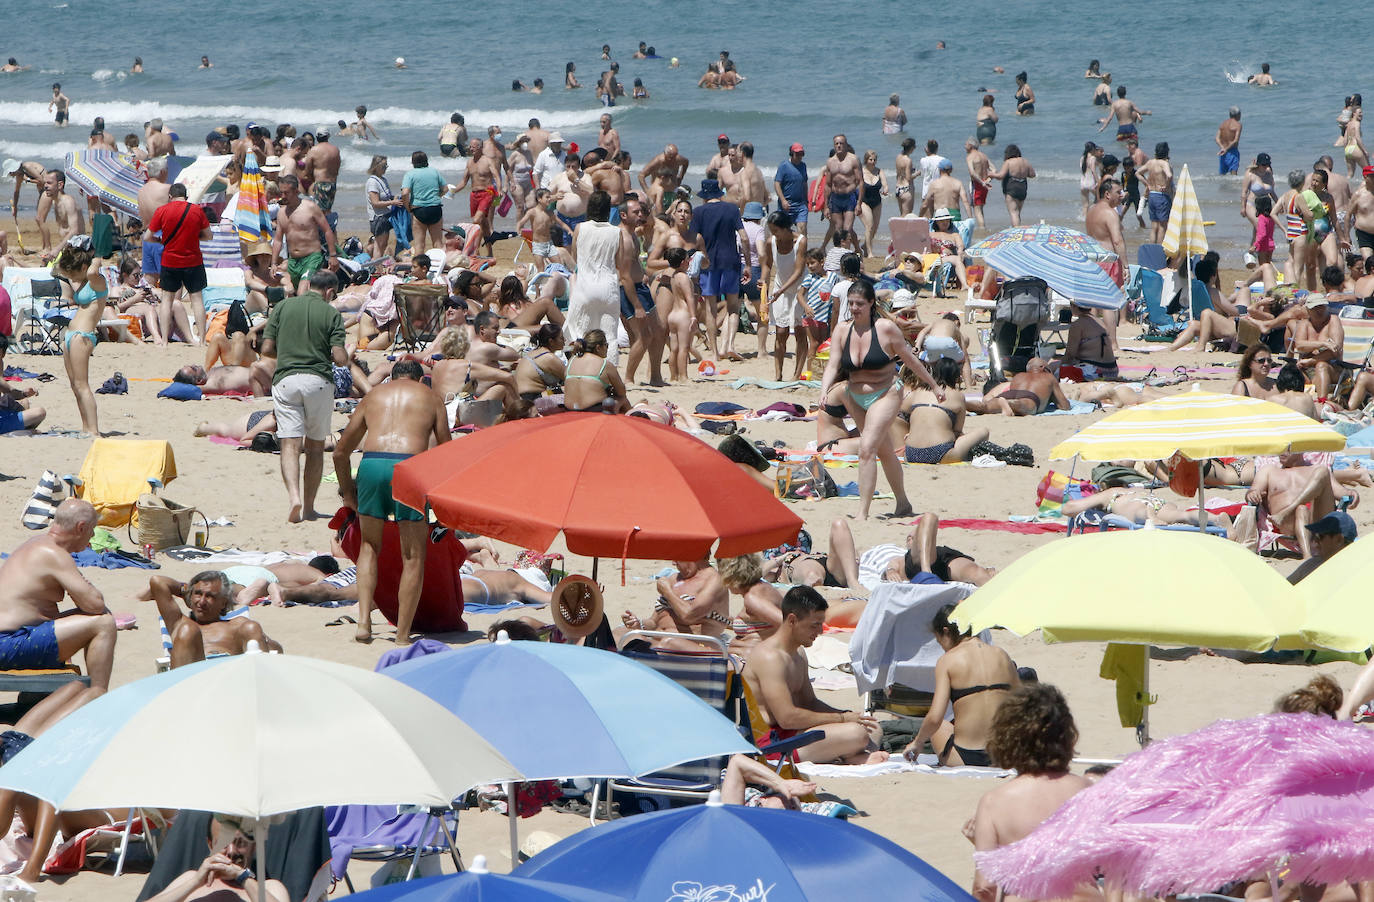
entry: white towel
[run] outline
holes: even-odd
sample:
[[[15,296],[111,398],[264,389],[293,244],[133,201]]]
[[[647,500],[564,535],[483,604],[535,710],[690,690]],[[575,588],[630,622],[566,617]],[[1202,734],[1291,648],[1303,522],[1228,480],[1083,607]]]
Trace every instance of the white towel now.
[[[998,768],[965,766],[949,767],[939,766],[936,755],[921,754],[915,764],[896,754],[886,762],[861,765],[842,765],[820,764],[804,761],[798,762],[797,769],[812,780],[828,778],[863,778],[900,773],[919,773],[943,776],[984,777],[1001,778],[1015,776],[1016,771]]]

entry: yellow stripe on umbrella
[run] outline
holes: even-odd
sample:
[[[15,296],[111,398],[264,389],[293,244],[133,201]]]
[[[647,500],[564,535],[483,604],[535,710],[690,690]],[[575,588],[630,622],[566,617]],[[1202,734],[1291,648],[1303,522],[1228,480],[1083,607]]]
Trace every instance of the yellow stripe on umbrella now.
[[[1203,225],[1203,218],[1187,165],[1185,163],[1177,180],[1173,203],[1162,244],[1165,254],[1171,257],[1181,251],[1190,256],[1208,252],[1208,244]]]

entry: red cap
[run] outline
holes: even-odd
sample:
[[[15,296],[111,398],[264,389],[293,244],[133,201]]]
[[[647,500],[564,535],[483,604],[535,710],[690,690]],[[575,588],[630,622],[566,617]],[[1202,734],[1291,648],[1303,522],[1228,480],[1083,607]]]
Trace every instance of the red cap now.
[[[568,152],[574,154],[578,153],[579,149],[578,144],[574,142],[569,144],[567,148]]]
[[[790,146],[789,151],[793,153],[804,153],[804,148],[801,143],[794,143]]]
[[[729,140],[728,135],[722,133],[722,134],[718,135],[717,141],[719,142],[724,141],[728,142]]]
[[[1366,165],[1362,171],[1363,176],[1367,177],[1374,174],[1374,165]]]

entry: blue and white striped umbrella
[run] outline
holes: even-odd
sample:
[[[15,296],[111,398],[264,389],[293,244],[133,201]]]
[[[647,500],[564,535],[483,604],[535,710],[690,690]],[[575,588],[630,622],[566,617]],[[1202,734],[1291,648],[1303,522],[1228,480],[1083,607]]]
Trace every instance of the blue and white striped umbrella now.
[[[968,253],[1009,278],[1035,277],[1044,280],[1052,289],[1080,306],[1113,310],[1119,309],[1126,304],[1125,295],[1099,263],[1114,260],[1115,254],[1090,237],[1074,230],[1042,224],[1005,229],[970,247]]]
[[[138,191],[148,180],[142,164],[133,156],[103,149],[87,149],[70,152],[65,156],[64,169],[66,176],[78,183],[84,191],[109,206],[131,215],[138,215]]]

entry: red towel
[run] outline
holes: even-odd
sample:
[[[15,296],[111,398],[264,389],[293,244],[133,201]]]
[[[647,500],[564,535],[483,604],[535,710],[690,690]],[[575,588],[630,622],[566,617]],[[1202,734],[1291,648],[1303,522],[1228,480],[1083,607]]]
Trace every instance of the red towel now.
[[[1067,526],[1063,524],[1044,522],[1017,522],[987,519],[956,519],[941,519],[938,524],[940,528],[956,528],[981,531],[999,531],[1024,534],[1066,533]],[[918,521],[912,521],[909,525],[917,525]]]

